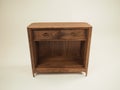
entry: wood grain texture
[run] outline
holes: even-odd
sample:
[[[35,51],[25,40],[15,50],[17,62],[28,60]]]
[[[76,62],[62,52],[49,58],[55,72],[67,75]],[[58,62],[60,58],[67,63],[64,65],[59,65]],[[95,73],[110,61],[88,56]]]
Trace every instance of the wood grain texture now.
[[[67,23],[63,23],[59,22],[61,23],[34,23],[28,26],[28,32],[31,56],[31,61],[32,65],[33,75],[33,77],[35,73],[75,73],[86,72],[86,74],[87,76],[88,66],[89,52],[90,48],[91,32],[92,28],[91,25],[90,25],[86,23],[71,23],[65,22]]]
[[[86,70],[86,69],[82,67],[78,68],[41,68],[37,67],[36,70],[37,73],[79,73],[87,71]]]
[[[33,34],[34,41],[47,40],[55,41],[58,40],[86,40],[86,30],[80,29],[58,29],[60,30],[56,29],[51,29],[53,30],[45,29],[37,29],[39,30],[35,30],[34,29]]]
[[[35,28],[33,29],[47,28],[86,28],[93,27],[89,24],[84,22],[46,22],[42,23],[44,22],[40,23],[42,22],[36,22],[38,23],[33,23],[28,26],[28,28],[33,28],[31,29]]]

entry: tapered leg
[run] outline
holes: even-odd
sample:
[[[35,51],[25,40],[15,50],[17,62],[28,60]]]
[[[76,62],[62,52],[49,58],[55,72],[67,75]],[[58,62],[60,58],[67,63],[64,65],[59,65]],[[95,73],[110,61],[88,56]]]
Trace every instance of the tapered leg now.
[[[88,74],[88,70],[86,70],[85,74],[86,72],[86,78]]]
[[[35,74],[33,72],[33,77],[35,77]]]
[[[88,73],[86,70],[86,78]]]

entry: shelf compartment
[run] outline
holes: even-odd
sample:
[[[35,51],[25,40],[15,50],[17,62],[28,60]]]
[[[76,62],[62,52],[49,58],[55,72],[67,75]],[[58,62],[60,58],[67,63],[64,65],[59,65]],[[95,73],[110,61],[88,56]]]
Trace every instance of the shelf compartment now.
[[[67,68],[84,68],[84,61],[85,57],[84,59],[85,54],[84,53],[85,41],[60,41],[62,42],[56,41],[52,41],[54,42],[48,41],[38,41],[40,42],[35,42],[36,46],[35,44],[36,48],[36,55],[37,53],[36,58],[37,56],[36,61],[36,68],[40,70],[40,68]]]
[[[85,69],[85,68],[82,61],[81,62],[80,57],[66,57],[60,56],[62,57],[58,56],[57,57],[53,57],[41,58],[41,60],[39,60],[38,65],[36,67],[36,71],[40,73],[67,73],[65,72],[70,73],[74,73],[72,72],[76,73],[81,72],[83,71],[84,73]]]
[[[72,68],[79,67],[77,68],[82,67],[83,67],[83,64],[81,63],[83,63],[80,59],[80,57],[70,57],[56,56],[58,57],[54,57],[40,58],[42,59],[38,61],[38,63],[37,67],[42,68],[50,68],[48,67],[55,68],[67,68],[74,67]]]

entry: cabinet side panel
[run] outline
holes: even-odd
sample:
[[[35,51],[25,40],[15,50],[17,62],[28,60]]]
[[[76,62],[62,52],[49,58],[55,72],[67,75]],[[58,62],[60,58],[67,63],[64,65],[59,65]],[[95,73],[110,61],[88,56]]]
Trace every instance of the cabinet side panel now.
[[[87,36],[88,34],[87,38],[86,47],[85,53],[86,51],[86,55],[85,62],[86,60],[85,64],[85,68],[87,69],[88,67],[89,57],[90,49],[91,37],[92,32],[92,28],[91,26],[88,30]],[[87,72],[87,71],[86,70],[86,72]]]
[[[34,60],[35,62],[34,57],[34,50],[32,37],[32,31],[29,29],[27,29],[28,33],[29,44],[30,52],[31,59],[32,71],[34,77],[35,69],[35,64]]]

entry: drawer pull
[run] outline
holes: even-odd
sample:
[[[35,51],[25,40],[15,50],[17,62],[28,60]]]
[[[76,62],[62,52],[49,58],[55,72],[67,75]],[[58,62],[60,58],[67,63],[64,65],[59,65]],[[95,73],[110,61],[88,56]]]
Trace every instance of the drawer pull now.
[[[43,36],[48,37],[50,35],[47,33],[43,33]]]

